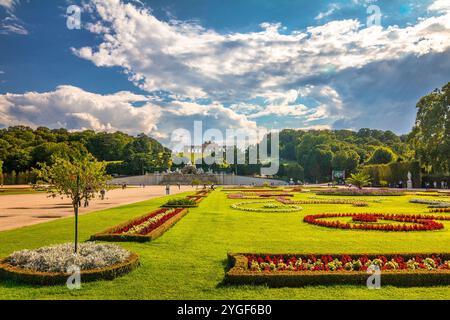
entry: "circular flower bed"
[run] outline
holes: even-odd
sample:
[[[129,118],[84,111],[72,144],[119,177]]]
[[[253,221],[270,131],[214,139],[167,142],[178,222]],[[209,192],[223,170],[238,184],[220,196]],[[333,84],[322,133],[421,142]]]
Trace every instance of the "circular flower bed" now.
[[[331,228],[343,229],[360,230],[396,231],[426,231],[439,230],[444,228],[443,224],[433,220],[442,220],[446,221],[450,220],[450,217],[427,215],[383,214],[371,214],[343,213],[330,213],[328,214],[309,215],[304,218],[304,222],[315,225]],[[390,223],[378,224],[342,222],[338,220],[328,221],[323,219],[332,218],[344,218],[347,217],[351,217],[355,222],[354,218],[361,218],[367,220],[379,220],[401,222],[396,224]],[[366,221],[370,223],[375,221]]]
[[[256,201],[252,202],[242,202],[231,205],[232,209],[251,212],[259,212],[278,213],[302,211],[302,207],[295,205],[290,205],[278,204],[272,201],[269,202],[265,201]],[[260,204],[261,206],[257,208],[251,207],[245,207],[249,205],[253,205],[255,204]]]
[[[88,243],[80,244],[78,254],[74,254],[74,245],[69,243],[60,245],[45,247],[33,250],[24,250],[15,252],[6,258],[0,261],[0,278],[6,278],[34,284],[49,285],[60,284],[65,283],[70,275],[68,271],[71,267],[76,266],[81,271],[81,281],[92,281],[102,279],[111,279],[131,271],[139,264],[137,255],[126,250],[116,245],[110,244],[104,244]]]

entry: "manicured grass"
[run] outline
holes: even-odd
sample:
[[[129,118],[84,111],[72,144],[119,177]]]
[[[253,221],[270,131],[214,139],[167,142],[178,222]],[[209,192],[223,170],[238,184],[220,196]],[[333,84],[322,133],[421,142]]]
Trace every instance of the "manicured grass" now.
[[[380,197],[382,203],[370,202],[370,207],[358,208],[347,205],[302,205],[303,211],[296,213],[258,213],[237,211],[230,208],[230,204],[243,200],[227,200],[225,192],[215,191],[196,208],[190,209],[190,213],[160,238],[150,243],[120,243],[125,248],[140,254],[142,266],[130,274],[115,280],[83,284],[82,290],[70,291],[64,286],[44,288],[20,285],[13,283],[0,283],[0,298],[5,299],[446,299],[450,298],[450,286],[422,288],[407,288],[383,287],[379,290],[370,290],[362,286],[338,286],[270,289],[264,286],[223,286],[222,281],[225,273],[227,252],[314,253],[343,253],[450,252],[450,222],[444,222],[445,230],[428,232],[400,232],[356,231],[329,229],[303,223],[302,218],[309,214],[333,212],[428,213],[426,205],[412,204],[407,201],[418,196]],[[16,250],[72,241],[73,219],[63,219],[22,229],[0,233],[0,257],[6,256]],[[168,197],[88,214],[80,217],[80,238],[85,241],[93,234],[134,217],[140,216],[166,202]],[[312,194],[298,194],[294,199],[308,199]]]
[[[14,195],[29,194],[42,193],[42,191],[37,191],[31,188],[15,188],[1,187],[0,190],[0,196],[5,195]]]

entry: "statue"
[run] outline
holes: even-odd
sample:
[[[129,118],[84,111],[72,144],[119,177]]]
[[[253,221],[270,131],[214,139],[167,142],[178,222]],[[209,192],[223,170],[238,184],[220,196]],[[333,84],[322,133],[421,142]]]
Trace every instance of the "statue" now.
[[[411,172],[408,172],[407,176],[408,180],[407,183],[407,187],[408,189],[412,189],[413,187],[412,179],[412,175]]]

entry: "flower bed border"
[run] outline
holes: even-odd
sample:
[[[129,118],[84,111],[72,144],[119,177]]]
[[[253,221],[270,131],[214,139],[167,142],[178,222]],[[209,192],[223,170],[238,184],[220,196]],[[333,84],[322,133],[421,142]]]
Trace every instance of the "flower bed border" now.
[[[262,201],[248,201],[236,203],[231,205],[230,207],[234,210],[242,211],[246,212],[263,213],[290,213],[299,212],[303,210],[303,208],[297,205],[284,205],[286,206],[290,208],[291,209],[281,209],[253,208],[244,208],[240,207],[241,205],[248,204],[257,204],[272,203],[276,204],[276,201],[268,200]]]
[[[99,233],[91,236],[90,241],[122,242],[147,242],[152,241],[163,235],[163,234],[180,220],[189,212],[187,208],[185,208],[177,214],[149,233],[145,235],[134,235],[120,234],[114,233],[116,230],[132,224],[136,221],[148,216],[152,215],[155,211],[151,213],[128,221]]]
[[[368,196],[379,197],[384,196],[388,197],[393,196],[404,196],[405,192],[404,191],[385,189],[347,189],[341,188],[343,189],[332,189],[318,190],[314,192],[316,195],[331,196],[356,196],[354,197],[363,196]]]
[[[323,214],[308,215],[304,217],[303,222],[313,225],[327,228],[358,231],[374,231],[397,232],[401,232],[434,231],[443,229],[444,225],[433,220],[444,221],[450,221],[450,216],[442,216],[418,214],[414,214],[408,215],[404,214],[360,213],[321,213]],[[320,219],[331,218],[337,218],[358,216],[369,215],[375,216],[380,220],[384,220],[395,221],[403,224],[394,225],[390,224],[375,225],[369,224],[356,224],[344,223],[337,221],[320,221]],[[414,223],[414,226],[406,225],[404,223]]]
[[[70,276],[70,274],[54,272],[39,272],[10,265],[11,264],[5,262],[6,258],[0,260],[0,279],[8,281],[12,281],[26,284],[48,286],[60,285],[65,284]],[[89,270],[81,270],[81,278],[82,282],[91,282],[101,280],[112,280],[128,273],[132,271],[140,265],[138,254],[131,253],[129,257],[124,261],[108,267]]]
[[[229,253],[228,256],[229,271],[226,272],[224,282],[230,285],[266,285],[270,287],[301,287],[311,285],[365,285],[370,274],[360,271],[290,271],[260,272],[250,271],[248,267],[248,260],[246,256],[255,255],[283,256],[288,255],[307,256],[311,254],[263,254],[241,253],[237,254]],[[450,270],[443,269],[429,271],[425,270],[383,270],[381,273],[381,285],[390,285],[402,287],[431,286],[447,285],[450,281]],[[413,256],[417,255],[428,256],[434,255],[431,253],[400,253],[398,254],[364,254],[369,257],[382,255],[388,257],[396,256],[400,255],[405,256]],[[450,259],[450,253],[434,254]],[[316,256],[328,255],[335,256],[342,256],[343,254],[313,254]],[[345,254],[352,256],[362,256],[362,254]]]

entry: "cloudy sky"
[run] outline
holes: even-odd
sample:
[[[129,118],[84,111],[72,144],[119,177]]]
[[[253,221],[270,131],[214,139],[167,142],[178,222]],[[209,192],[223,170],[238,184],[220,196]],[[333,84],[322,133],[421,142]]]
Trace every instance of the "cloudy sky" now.
[[[194,121],[203,121],[204,127],[222,130],[229,128],[316,128],[357,129],[367,127],[406,133],[410,131],[415,117],[415,104],[420,97],[450,81],[450,0],[342,0],[338,1],[280,0],[135,0],[131,1],[111,0],[73,1],[49,0],[0,0],[0,127],[21,124],[74,130],[87,129],[111,131],[120,130],[133,134],[148,133],[166,142],[174,130],[180,128],[191,129]],[[67,24],[67,7],[77,4],[81,10],[81,29],[68,29]]]

